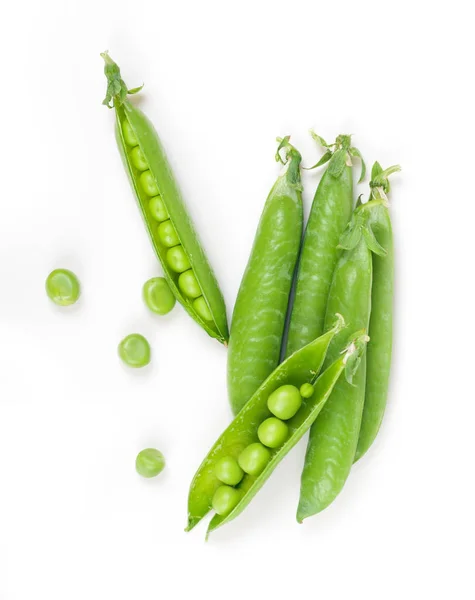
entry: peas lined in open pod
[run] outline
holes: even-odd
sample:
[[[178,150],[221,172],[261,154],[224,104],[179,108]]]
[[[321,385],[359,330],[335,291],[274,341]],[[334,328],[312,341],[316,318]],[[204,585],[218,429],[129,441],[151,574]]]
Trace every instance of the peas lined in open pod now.
[[[166,255],[166,259],[170,267],[174,272],[181,273],[190,269],[191,265],[189,259],[181,245],[176,245],[168,250]]]
[[[183,273],[179,276],[178,283],[180,289],[187,297],[191,298],[195,298],[199,297],[202,293],[200,287],[192,270],[188,270]]]
[[[227,515],[233,510],[238,503],[241,497],[240,491],[235,488],[225,485],[218,487],[213,497],[212,505],[215,512],[220,515]]]
[[[271,417],[262,422],[258,429],[258,436],[261,443],[270,448],[277,448],[285,442],[289,433],[289,429],[286,423],[275,417]]]
[[[160,223],[157,230],[158,236],[163,245],[167,247],[172,247],[178,245],[180,242],[177,233],[170,220],[167,220],[161,223]]]
[[[224,456],[215,464],[215,473],[217,478],[223,483],[231,486],[235,486],[242,480],[244,473],[236,459],[230,456]]]
[[[239,466],[247,473],[254,476],[259,475],[264,469],[269,461],[271,456],[269,450],[262,443],[253,443],[246,447],[239,456],[238,459]]]
[[[198,315],[202,317],[206,321],[210,321],[212,318],[212,316],[208,306],[203,296],[200,296],[194,300],[193,305]]]
[[[150,199],[149,204],[149,209],[153,218],[160,223],[169,219],[169,215],[167,210],[161,197],[159,196],[155,196]]]

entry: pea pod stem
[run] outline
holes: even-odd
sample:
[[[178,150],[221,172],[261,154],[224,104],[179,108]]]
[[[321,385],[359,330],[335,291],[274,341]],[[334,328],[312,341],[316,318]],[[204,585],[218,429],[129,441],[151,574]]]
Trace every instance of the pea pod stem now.
[[[188,313],[210,336],[226,344],[229,337],[224,299],[185,206],[161,142],[152,124],[142,112],[128,100],[128,95],[138,93],[142,88],[128,89],[121,76],[119,67],[107,53],[102,53],[105,63],[104,71],[107,79],[107,90],[103,104],[116,110],[116,137],[119,149],[155,252],[162,266],[165,276],[172,292]],[[185,260],[180,263],[186,265],[187,271],[183,271],[168,257],[169,248],[181,249]]]

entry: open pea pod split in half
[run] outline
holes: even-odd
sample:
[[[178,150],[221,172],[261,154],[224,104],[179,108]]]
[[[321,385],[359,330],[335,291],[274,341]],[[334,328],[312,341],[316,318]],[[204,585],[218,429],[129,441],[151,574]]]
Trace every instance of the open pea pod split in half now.
[[[193,319],[211,336],[226,344],[229,336],[224,300],[213,272],[198,238],[190,217],[186,209],[160,140],[152,124],[144,114],[128,100],[128,95],[138,93],[141,88],[129,90],[122,79],[119,68],[107,53],[102,53],[108,85],[104,104],[116,110],[116,136],[119,149],[155,251],[171,289],[178,300]]]
[[[360,336],[361,343],[352,342],[346,351],[323,373],[317,377],[325,358],[329,345],[335,334],[343,327],[343,320],[339,318],[334,327],[323,335],[296,352],[282,363],[276,369],[260,387],[216,442],[199,468],[191,484],[188,505],[188,532],[211,510],[213,497],[221,483],[214,472],[218,461],[226,456],[237,459],[245,448],[258,441],[258,428],[263,421],[271,416],[267,401],[270,395],[283,385],[301,386],[305,383],[313,382],[314,390],[311,398],[302,398],[302,403],[298,411],[287,423],[289,432],[286,441],[278,448],[269,448],[270,457],[264,469],[257,476],[246,474],[235,488],[240,495],[239,500],[232,510],[226,515],[215,514],[210,523],[208,533],[238,516],[250,502],[282,459],[295,445],[309,428],[321,410],[343,370],[347,369],[348,377],[358,366],[360,357],[367,340],[366,335]]]

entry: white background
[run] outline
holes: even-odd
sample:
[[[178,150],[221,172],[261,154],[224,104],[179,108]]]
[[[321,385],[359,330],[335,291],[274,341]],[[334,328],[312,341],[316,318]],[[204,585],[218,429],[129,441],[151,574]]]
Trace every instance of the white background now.
[[[473,598],[474,464],[475,399],[471,353],[474,338],[473,295],[474,150],[473,29],[469,2],[375,1],[178,1],[29,0],[4,6],[0,28],[1,79],[0,210],[0,600],[104,600],[174,598],[295,598],[303,596],[328,599]],[[355,468],[342,494],[328,510],[298,527],[295,515],[305,443],[301,443],[285,460],[242,516],[204,542],[205,525],[185,535],[187,486],[206,451],[230,419],[225,382],[226,350],[197,327],[179,307],[164,319],[150,315],[140,301],[143,281],[160,273],[114,145],[113,114],[101,105],[106,86],[99,52],[109,48],[130,87],[145,83],[142,106],[158,129],[231,311],[266,195],[279,171],[273,159],[276,135],[291,134],[309,166],[320,154],[307,132],[311,126],[331,141],[338,133],[350,133],[370,164],[377,158],[384,167],[400,162],[404,172],[393,177],[392,209],[397,247],[397,313],[394,365],[390,403],[383,429],[372,451]],[[58,309],[45,297],[44,278],[55,267],[69,267],[80,276],[84,295],[73,309]],[[115,350],[120,338],[135,330],[147,336],[153,348],[153,365],[139,373],[121,366]],[[142,480],[133,470],[136,452],[153,445],[165,453],[168,467],[156,481]],[[307,211],[320,173],[305,173]]]

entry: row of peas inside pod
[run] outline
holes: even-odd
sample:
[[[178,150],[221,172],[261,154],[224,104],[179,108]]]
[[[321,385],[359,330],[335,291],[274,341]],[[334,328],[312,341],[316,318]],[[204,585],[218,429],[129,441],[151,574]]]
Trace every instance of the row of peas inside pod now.
[[[222,516],[228,515],[238,503],[241,497],[240,489],[233,487],[240,484],[245,474],[257,477],[262,473],[271,458],[270,449],[277,449],[285,443],[289,435],[289,429],[286,422],[297,414],[302,404],[302,398],[309,398],[313,395],[314,389],[313,384],[305,383],[299,389],[293,385],[283,385],[270,394],[267,400],[267,407],[273,416],[263,420],[257,429],[257,437],[259,441],[249,444],[239,455],[237,460],[231,456],[225,456],[218,460],[215,466],[215,474],[219,481],[224,484],[217,489],[212,500],[212,506],[215,512]]]
[[[150,233],[157,237],[161,245],[167,248],[165,259],[171,270],[179,274],[178,281],[178,287],[185,296],[192,301],[194,310],[205,321],[212,321],[212,316],[210,310],[191,266],[190,261],[180,241],[177,233],[171,221],[167,210],[143,153],[138,144],[138,141],[126,117],[122,122],[122,135],[127,146],[130,163],[140,174],[138,178],[142,191],[149,199],[148,206],[151,217],[158,223],[156,231]]]

